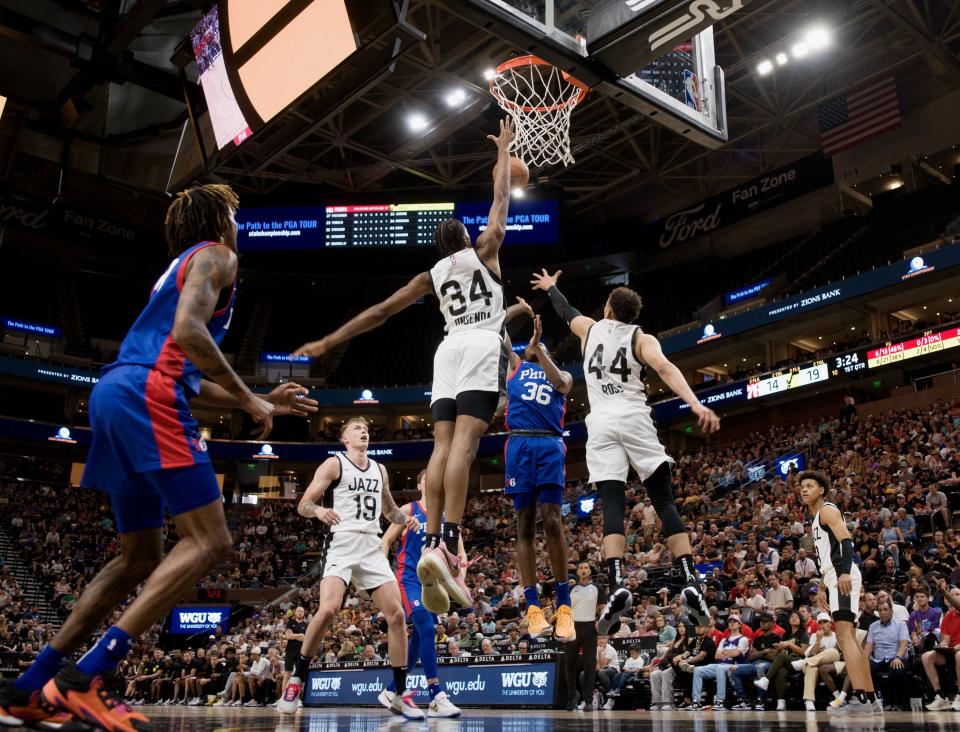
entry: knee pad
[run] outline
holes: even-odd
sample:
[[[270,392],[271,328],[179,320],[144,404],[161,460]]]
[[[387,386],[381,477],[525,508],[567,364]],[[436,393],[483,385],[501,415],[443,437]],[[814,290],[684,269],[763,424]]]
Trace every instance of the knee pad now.
[[[621,481],[614,481],[602,481],[597,484],[603,515],[603,535],[624,535],[625,502],[625,483]]]
[[[665,538],[684,532],[684,527],[675,502],[671,481],[671,472],[669,463],[663,462],[647,480],[643,482],[647,493],[656,512],[661,521]]]

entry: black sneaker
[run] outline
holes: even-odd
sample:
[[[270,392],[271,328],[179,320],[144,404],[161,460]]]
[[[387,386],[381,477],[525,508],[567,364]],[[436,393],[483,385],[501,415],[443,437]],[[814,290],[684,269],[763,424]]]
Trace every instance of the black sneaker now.
[[[577,691],[572,696],[568,701],[566,707],[566,711],[571,712],[575,710],[580,701],[580,695]]]
[[[681,591],[681,601],[683,605],[687,607],[691,618],[695,625],[706,626],[711,618],[709,607],[698,582],[691,579],[686,584]]]
[[[633,600],[632,593],[624,587],[620,587],[613,594],[604,609],[597,624],[597,631],[599,635],[609,635],[614,625],[619,624],[619,620],[622,614],[631,608]]]

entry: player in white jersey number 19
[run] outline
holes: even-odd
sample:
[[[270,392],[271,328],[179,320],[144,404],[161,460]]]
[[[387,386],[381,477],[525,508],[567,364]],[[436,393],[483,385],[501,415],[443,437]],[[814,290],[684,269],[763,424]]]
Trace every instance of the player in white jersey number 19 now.
[[[673,462],[660,443],[646,399],[644,377],[647,366],[656,370],[666,385],[687,403],[704,433],[709,434],[719,429],[719,416],[701,404],[681,373],[664,355],[657,340],[632,323],[638,318],[641,307],[640,295],[625,287],[614,288],[604,305],[604,318],[598,322],[577,312],[556,287],[560,271],[551,275],[544,269],[531,280],[534,289],[546,292],[558,315],[581,341],[590,413],[586,420],[588,435],[586,453],[590,482],[596,484],[603,514],[603,554],[608,570],[609,599],[597,623],[600,635],[617,632],[620,617],[632,607],[632,593],[623,585],[624,529],[626,479],[631,466],[636,470],[662,524],[662,531],[684,582],[681,598],[698,624],[706,625],[710,615],[693,560],[691,545],[675,503],[670,474]]]
[[[398,584],[383,553],[379,535],[381,514],[391,522],[415,531],[421,526],[416,518],[402,513],[391,496],[387,471],[367,456],[369,437],[367,421],[360,416],[348,420],[341,429],[341,440],[346,448],[345,453],[328,458],[317,470],[298,506],[299,515],[320,520],[326,527],[322,577],[319,587],[319,608],[307,628],[295,670],[277,706],[280,713],[296,713],[310,661],[320,646],[326,629],[341,607],[348,583],[368,592],[387,620],[388,629],[388,650],[396,689],[406,689],[406,656],[407,650],[405,620]],[[391,710],[409,719],[422,720],[426,716],[413,702],[411,693],[396,696]]]
[[[813,517],[811,528],[820,572],[823,578],[816,600],[820,610],[831,613],[834,620],[838,644],[847,668],[853,691],[849,704],[838,706],[832,702],[827,713],[847,716],[883,713],[883,708],[875,693],[869,662],[856,637],[856,622],[858,613],[861,578],[859,570],[853,563],[854,547],[852,538],[840,510],[827,500],[833,487],[826,473],[811,470],[798,473],[801,499]],[[906,663],[906,659],[894,659],[895,662]]]
[[[446,219],[437,228],[436,241],[443,258],[428,272],[421,273],[385,300],[369,308],[324,338],[301,346],[294,355],[321,356],[345,341],[379,326],[395,314],[431,293],[439,299],[447,335],[435,354],[431,406],[434,428],[434,444],[427,470],[427,493],[428,499],[426,545],[417,570],[425,589],[424,604],[430,612],[445,613],[451,599],[464,607],[472,607],[472,596],[465,583],[466,568],[456,555],[471,469],[481,437],[487,429],[504,391],[508,353],[502,336],[505,311],[498,253],[505,237],[510,197],[509,147],[515,136],[513,120],[509,116],[500,122],[500,134],[488,136],[496,145],[498,151],[493,200],[486,227],[472,246],[466,226],[457,219]],[[437,604],[428,604],[427,598],[438,598]]]

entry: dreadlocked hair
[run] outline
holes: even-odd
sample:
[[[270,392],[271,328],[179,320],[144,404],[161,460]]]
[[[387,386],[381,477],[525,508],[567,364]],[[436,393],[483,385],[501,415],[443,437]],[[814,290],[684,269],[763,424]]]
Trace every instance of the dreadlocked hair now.
[[[438,226],[435,233],[435,241],[442,255],[449,255],[463,249],[466,245],[465,241],[466,237],[466,229],[463,223],[458,219],[452,217],[441,222]]]
[[[165,220],[165,235],[171,256],[176,256],[190,247],[202,241],[224,241],[232,226],[231,215],[238,208],[239,202],[238,196],[228,184],[207,184],[192,187],[178,193],[168,209]]]

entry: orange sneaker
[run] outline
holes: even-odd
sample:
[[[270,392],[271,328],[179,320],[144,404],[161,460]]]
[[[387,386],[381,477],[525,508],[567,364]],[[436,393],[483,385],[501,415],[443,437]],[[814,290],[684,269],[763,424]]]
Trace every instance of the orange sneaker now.
[[[44,701],[40,691],[27,693],[20,690],[8,681],[0,687],[0,728],[18,728],[27,727],[43,730],[60,730],[64,732],[85,732],[91,729],[89,725],[77,721],[69,714],[56,709]]]
[[[111,732],[145,732],[153,729],[149,719],[144,715],[131,709],[113,696],[104,686],[102,676],[88,676],[79,671],[73,663],[67,663],[58,675],[45,685],[42,691],[43,699],[58,710],[72,714],[98,728]]]

